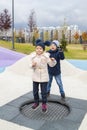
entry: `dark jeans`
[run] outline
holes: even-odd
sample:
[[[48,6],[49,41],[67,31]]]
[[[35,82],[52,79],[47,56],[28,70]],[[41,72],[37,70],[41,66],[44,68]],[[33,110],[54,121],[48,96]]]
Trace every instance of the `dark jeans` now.
[[[47,92],[47,82],[43,82],[39,83],[40,82],[34,82],[33,80],[33,91],[34,99],[35,103],[39,103],[39,85],[40,83],[41,93],[42,99],[42,103],[46,103],[47,101],[47,94],[46,96]]]

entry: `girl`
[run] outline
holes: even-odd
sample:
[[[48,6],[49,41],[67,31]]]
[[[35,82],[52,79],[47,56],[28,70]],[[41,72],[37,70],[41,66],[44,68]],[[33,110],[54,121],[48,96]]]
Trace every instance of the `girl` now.
[[[31,60],[31,64],[32,62],[31,66],[33,70],[33,78],[32,76],[33,80],[33,91],[34,99],[34,103],[32,107],[32,109],[36,109],[39,105],[39,92],[38,94],[39,90],[39,86],[40,84],[42,99],[42,111],[45,112],[47,111],[47,103],[46,105],[47,101],[47,94],[46,96],[47,92],[47,84],[49,80],[49,78],[47,65],[48,63],[50,67],[52,67],[56,65],[56,60],[53,58],[49,58],[49,53],[45,52],[45,48],[46,42],[44,44],[41,40],[37,40],[36,43],[36,51],[30,54]]]

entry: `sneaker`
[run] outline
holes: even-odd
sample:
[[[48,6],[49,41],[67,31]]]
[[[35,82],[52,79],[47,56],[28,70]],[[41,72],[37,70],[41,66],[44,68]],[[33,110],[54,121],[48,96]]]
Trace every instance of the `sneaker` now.
[[[51,96],[50,95],[50,91],[47,92],[47,97]]]
[[[61,93],[61,98],[64,99],[65,99],[65,93]]]
[[[47,105],[46,104],[42,104],[42,112],[46,112],[47,110]]]
[[[38,103],[34,103],[32,107],[32,109],[36,109],[39,105]]]

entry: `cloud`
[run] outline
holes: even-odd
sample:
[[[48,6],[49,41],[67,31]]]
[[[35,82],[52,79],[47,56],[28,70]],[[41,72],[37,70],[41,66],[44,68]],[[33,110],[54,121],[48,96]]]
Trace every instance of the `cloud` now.
[[[87,0],[78,0],[74,1],[70,0],[43,0],[45,1],[37,0],[14,0],[14,11],[15,21],[15,25],[17,25],[19,24],[23,26],[23,22],[26,27],[28,20],[28,19],[31,9],[34,9],[36,14],[37,24],[39,26],[58,26],[63,24],[64,20],[65,17],[68,25],[72,24],[76,24],[81,26],[79,28],[87,30],[87,25],[86,23],[87,19],[87,15],[86,10]],[[7,8],[12,14],[12,0],[3,0],[1,1],[0,2],[0,13],[3,9]]]

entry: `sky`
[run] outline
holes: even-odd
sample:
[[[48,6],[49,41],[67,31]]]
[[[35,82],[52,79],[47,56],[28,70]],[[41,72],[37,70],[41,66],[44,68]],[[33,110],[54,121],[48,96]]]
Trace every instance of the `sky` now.
[[[87,0],[14,0],[14,21],[15,27],[17,27],[22,28],[27,27],[28,21],[29,16],[32,9],[35,11],[36,21],[38,27],[47,27],[54,26],[54,27],[58,26],[62,26],[64,23],[64,19],[66,19],[66,22],[68,26],[73,25],[78,25],[79,29],[87,31]],[[8,9],[10,15],[11,13],[12,15],[12,0],[0,0],[0,12],[3,12],[4,9]]]

